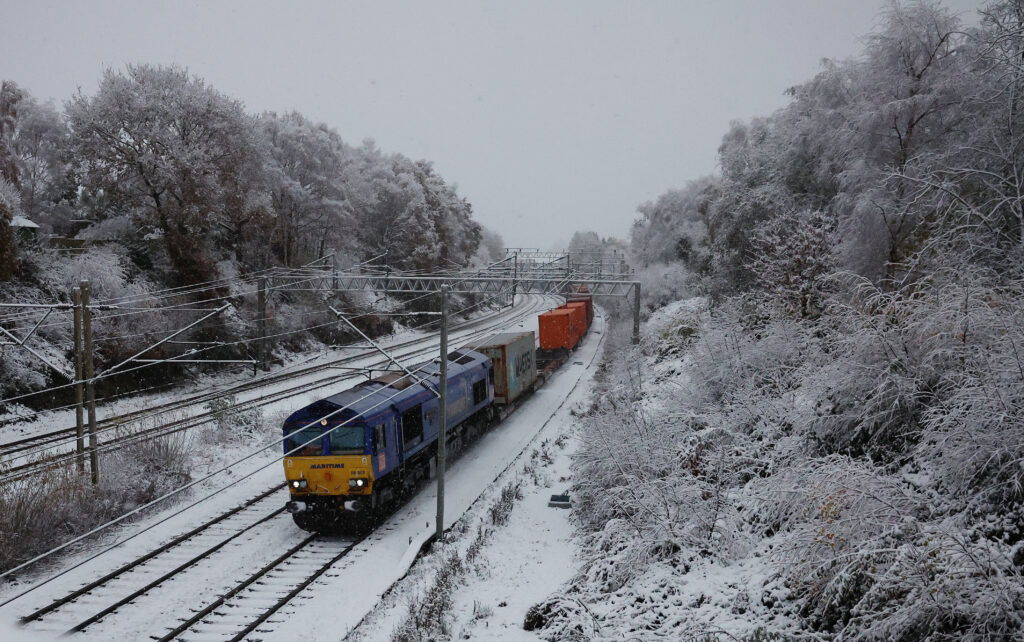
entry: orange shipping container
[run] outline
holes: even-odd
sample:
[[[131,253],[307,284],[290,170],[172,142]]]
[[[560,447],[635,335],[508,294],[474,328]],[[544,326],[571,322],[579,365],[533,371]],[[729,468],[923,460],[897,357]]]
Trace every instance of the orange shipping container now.
[[[578,302],[574,301],[567,302],[565,307],[570,308],[568,309],[580,308],[583,310],[582,321],[585,329],[589,327],[589,320],[586,313],[587,309],[586,303],[581,301]]]
[[[538,322],[540,348],[545,350],[564,349],[571,349],[575,344],[572,331],[572,311],[565,309],[555,309],[539,315]]]
[[[589,295],[573,294],[567,294],[565,297],[567,303],[581,301],[586,303],[587,309],[587,321],[588,327],[592,325],[594,316],[593,301],[592,297]]]
[[[586,333],[587,328],[585,307],[576,306],[568,308],[570,312],[572,340],[572,348],[575,348],[578,343]]]

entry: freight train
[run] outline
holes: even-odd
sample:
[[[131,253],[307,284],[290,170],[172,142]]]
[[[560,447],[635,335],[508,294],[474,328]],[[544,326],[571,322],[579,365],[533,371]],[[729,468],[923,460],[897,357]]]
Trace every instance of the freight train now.
[[[410,367],[408,372],[390,372],[315,402],[291,414],[283,424],[284,470],[290,495],[286,508],[300,527],[312,531],[329,531],[358,520],[358,515],[373,516],[415,490],[423,480],[433,477],[439,428],[439,358]],[[503,333],[447,354],[447,451],[454,454],[510,412],[532,390],[543,383],[552,369],[561,364],[583,337],[593,318],[593,303],[589,294],[566,295],[567,304],[538,316],[539,345],[533,332]]]

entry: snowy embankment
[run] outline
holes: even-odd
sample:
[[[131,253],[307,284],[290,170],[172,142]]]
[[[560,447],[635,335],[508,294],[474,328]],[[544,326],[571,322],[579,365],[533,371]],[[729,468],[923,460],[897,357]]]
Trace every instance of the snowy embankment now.
[[[581,420],[582,440],[573,458],[571,481],[576,494],[574,547],[580,556],[577,573],[549,597],[539,597],[529,621],[543,639],[632,640],[659,639],[729,640],[756,634],[776,639],[770,631],[791,630],[795,623],[783,610],[773,609],[788,593],[768,560],[775,545],[770,539],[755,540],[742,525],[734,506],[753,503],[719,477],[713,437],[691,432],[684,401],[695,354],[689,341],[700,329],[708,313],[705,299],[691,299],[670,304],[653,314],[644,327],[644,345],[639,351],[629,345],[625,332],[614,332],[592,405]]]

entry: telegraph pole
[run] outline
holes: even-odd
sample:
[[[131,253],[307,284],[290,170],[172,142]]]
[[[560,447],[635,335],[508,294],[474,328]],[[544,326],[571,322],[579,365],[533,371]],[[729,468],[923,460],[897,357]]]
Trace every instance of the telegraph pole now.
[[[640,343],[640,308],[641,286],[640,281],[633,284],[634,291],[633,312],[633,330],[632,343],[635,345]]]
[[[99,483],[98,447],[96,429],[95,392],[94,373],[94,358],[90,303],[90,290],[88,281],[83,279],[80,283],[80,297],[84,343],[84,368],[86,399],[88,407],[89,440],[90,460],[92,483],[95,485]]]
[[[337,252],[333,247],[331,251],[332,273],[332,293],[336,293],[338,286],[338,275],[337,256]]]
[[[258,356],[259,366],[261,370],[266,370],[266,334],[267,312],[267,281],[266,277],[261,277],[259,281],[257,306],[258,310],[257,329],[258,327]]]
[[[439,542],[443,538],[444,526],[444,481],[446,460],[447,422],[447,372],[448,316],[447,301],[450,285],[444,284],[441,289],[441,318],[439,392],[439,431],[437,461],[437,497],[436,538]]]
[[[514,307],[515,299],[517,293],[518,275],[518,252],[514,252],[514,262],[513,281],[512,288],[511,307]]]
[[[84,406],[83,373],[82,316],[81,291],[73,288],[72,292],[73,310],[73,317],[75,380],[76,419],[76,439],[77,467],[80,474],[85,472],[84,445]]]

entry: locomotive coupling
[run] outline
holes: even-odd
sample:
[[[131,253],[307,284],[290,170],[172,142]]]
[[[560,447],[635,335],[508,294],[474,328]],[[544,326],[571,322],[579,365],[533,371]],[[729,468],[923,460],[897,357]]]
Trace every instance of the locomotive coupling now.
[[[308,506],[305,502],[297,501],[288,501],[285,506],[286,512],[293,514],[299,513],[308,510]]]

